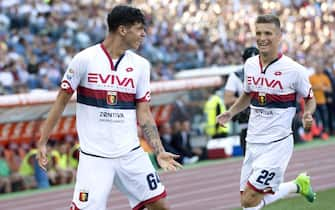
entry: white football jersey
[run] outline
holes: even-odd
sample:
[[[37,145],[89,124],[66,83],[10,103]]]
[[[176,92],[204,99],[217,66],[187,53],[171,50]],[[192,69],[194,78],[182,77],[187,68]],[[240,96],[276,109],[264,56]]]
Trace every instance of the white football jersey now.
[[[80,145],[82,151],[91,154],[106,157],[118,157],[130,151],[139,145],[137,133],[136,103],[150,100],[150,64],[147,60],[131,51],[127,51],[117,60],[113,61],[107,51],[102,44],[97,44],[80,52],[74,57],[65,73],[61,84],[61,88],[69,92],[77,91],[76,122]]]
[[[253,143],[266,143],[282,139],[292,133],[291,126],[293,118],[296,112],[296,107],[297,97],[311,98],[313,95],[307,74],[307,70],[301,65],[284,55],[279,54],[278,58],[265,67],[262,67],[259,56],[254,56],[247,60],[244,67],[245,72],[244,83],[244,91],[252,96],[250,105],[251,111],[249,121],[246,141]]]

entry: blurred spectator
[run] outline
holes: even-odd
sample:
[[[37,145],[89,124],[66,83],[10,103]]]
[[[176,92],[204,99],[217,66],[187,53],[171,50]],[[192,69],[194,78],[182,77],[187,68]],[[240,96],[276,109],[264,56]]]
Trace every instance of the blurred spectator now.
[[[189,164],[197,162],[202,154],[202,150],[201,150],[197,148],[192,148],[191,143],[190,127],[190,123],[188,120],[184,120],[181,124],[181,130],[173,135],[171,143],[172,147],[177,151],[176,155],[177,154],[181,155],[183,157],[182,162],[183,160],[183,164]]]
[[[37,187],[37,182],[35,178],[35,172],[34,168],[35,162],[35,157],[37,153],[37,149],[33,149],[26,153],[26,154],[22,160],[19,170],[20,175],[22,176],[24,180],[24,184],[26,187],[26,189],[31,189]]]
[[[32,143],[31,145],[24,143],[20,146],[25,150],[25,155],[22,160],[19,170],[20,175],[23,177],[24,184],[27,189],[31,189],[36,187],[39,188],[47,188],[51,185],[49,185],[48,176],[46,172],[41,168],[39,166],[36,157],[37,151],[35,145]]]
[[[10,175],[10,169],[8,164],[5,158],[4,148],[1,145],[0,148],[0,192],[8,193],[13,191],[12,190]]]
[[[317,124],[321,132],[321,138],[325,140],[327,140],[329,137],[328,111],[326,103],[326,93],[330,93],[332,90],[331,83],[329,79],[324,72],[323,67],[318,61],[315,65],[315,72],[314,74],[310,76],[310,80],[316,101],[317,106],[316,107],[315,117],[316,119]]]
[[[189,112],[190,109],[189,108],[187,105],[185,98],[184,100],[185,95],[181,95],[177,97],[177,98],[173,104],[173,108],[170,121],[171,120],[173,122],[178,122],[186,120],[190,120],[191,118],[191,116]]]
[[[2,87],[3,87],[5,92],[10,94],[14,93],[13,86],[14,88],[14,77],[12,71],[14,67],[14,62],[11,61],[11,62],[4,66],[3,67],[2,71],[0,71],[0,83]]]
[[[47,144],[47,153],[51,155],[48,158],[47,171],[47,175],[50,185],[55,185],[59,184],[61,179],[61,175],[59,173],[58,167],[60,160],[59,153],[57,149],[57,140],[51,139],[50,139]]]
[[[221,95],[218,88],[214,88],[208,92],[208,98],[204,106],[204,112],[206,119],[205,132],[208,137],[213,138],[217,138],[226,137],[228,134],[229,130],[229,126],[227,123],[226,127],[223,127],[218,124],[216,120],[216,116],[217,116],[227,110],[226,109],[226,108]]]
[[[328,67],[325,72],[331,83],[332,91],[327,93],[326,92],[327,102],[327,106],[329,119],[328,122],[329,130],[330,134],[335,135],[335,90],[335,67],[331,72],[330,69],[332,69]]]
[[[163,145],[163,146],[167,152],[170,152],[174,154],[181,155],[179,156],[181,157],[176,160],[180,163],[183,163],[183,155],[178,152],[172,145],[172,130],[171,126],[169,122],[166,122],[164,123],[158,127],[159,132],[161,141]]]
[[[20,165],[22,161],[22,157],[24,156],[20,150],[20,149],[17,143],[12,142],[11,141],[5,150],[5,154],[6,160],[10,168],[11,180],[13,191],[23,190],[26,189],[22,175],[20,175],[19,171]]]
[[[80,149],[80,145],[79,145],[78,141],[73,141],[69,153],[69,161],[70,167],[72,170],[73,174],[72,176],[74,180],[76,178],[76,174],[79,160]]]
[[[56,172],[58,180],[57,179],[57,184],[62,184],[71,183],[74,179],[73,175],[75,173],[71,170],[73,170],[70,166],[70,162],[69,155],[70,145],[69,141],[63,140],[58,140],[57,143],[57,148],[56,148],[51,152],[54,154],[55,162],[54,168]]]

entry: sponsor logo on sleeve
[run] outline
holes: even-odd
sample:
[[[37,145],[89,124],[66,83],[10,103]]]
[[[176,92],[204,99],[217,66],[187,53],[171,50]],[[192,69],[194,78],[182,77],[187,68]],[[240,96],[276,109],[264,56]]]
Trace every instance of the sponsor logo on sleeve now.
[[[69,69],[66,73],[66,77],[69,81],[70,80],[72,79],[74,74],[74,70],[73,69]]]

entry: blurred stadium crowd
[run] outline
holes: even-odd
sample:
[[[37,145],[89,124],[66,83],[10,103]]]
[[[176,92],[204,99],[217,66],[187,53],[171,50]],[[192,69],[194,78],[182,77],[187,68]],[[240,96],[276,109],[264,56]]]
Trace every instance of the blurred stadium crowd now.
[[[333,51],[335,44],[334,32],[335,28],[335,2],[328,0],[289,0],[271,1],[263,0],[259,1],[251,0],[171,0],[167,1],[151,0],[124,1],[112,0],[103,1],[91,0],[51,0],[47,1],[35,0],[7,0],[0,3],[0,74],[1,94],[22,93],[38,88],[51,90],[57,88],[63,73],[72,56],[81,49],[101,41],[105,34],[105,17],[111,7],[117,3],[133,3],[145,11],[148,25],[146,38],[139,52],[153,63],[152,80],[163,80],[172,79],[176,71],[206,66],[240,64],[240,55],[245,46],[254,45],[254,21],[257,15],[266,12],[274,12],[279,15],[283,25],[283,40],[282,51],[313,70],[317,65],[329,70],[335,69],[335,57]]]
[[[156,81],[173,79],[177,71],[216,65],[220,66],[224,65],[241,64],[241,53],[245,47],[255,45],[254,34],[254,21],[258,14],[272,12],[278,15],[282,21],[283,39],[281,50],[287,55],[306,66],[312,77],[316,72],[326,76],[325,82],[312,84],[320,99],[318,105],[322,105],[316,119],[322,127],[316,125],[313,133],[304,135],[305,140],[310,140],[311,136],[319,136],[324,133],[334,135],[335,87],[335,0],[282,0],[278,1],[260,0],[147,0],[108,0],[104,1],[96,0],[6,0],[0,2],[0,95],[27,93],[38,89],[49,90],[57,89],[65,69],[74,54],[84,48],[103,40],[106,28],[105,23],[106,14],[116,3],[131,3],[141,8],[145,11],[147,22],[147,35],[139,53],[151,61],[152,65],[151,79]],[[75,173],[71,169],[65,173],[65,177],[54,182],[67,183]],[[10,150],[10,144],[0,152],[0,161],[9,157],[5,155],[5,149]],[[10,180],[28,182],[22,179],[22,174],[17,174]],[[160,132],[170,132],[170,125],[162,125]],[[15,160],[23,160],[28,151],[19,155]],[[73,142],[67,146],[67,152],[74,146]],[[13,170],[19,172],[20,167],[16,165]],[[32,187],[23,185],[24,189]],[[318,76],[315,81],[319,81]]]
[[[47,172],[39,167],[36,158],[37,151],[34,143],[28,144],[25,143],[19,144],[15,142],[11,142],[4,147],[0,144],[0,193],[6,193],[37,188],[47,188],[53,185],[71,183],[76,175],[76,169],[78,164],[79,152],[79,145],[77,139],[72,136],[67,136],[63,139],[57,140],[50,140],[47,146],[48,153],[50,154],[49,160],[46,168]]]

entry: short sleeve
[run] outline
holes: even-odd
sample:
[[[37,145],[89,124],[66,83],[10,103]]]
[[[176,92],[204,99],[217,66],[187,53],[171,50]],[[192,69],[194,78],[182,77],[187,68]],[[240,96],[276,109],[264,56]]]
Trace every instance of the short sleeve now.
[[[72,59],[63,77],[61,84],[61,89],[62,89],[69,93],[73,93],[77,88],[80,83],[81,79],[84,74],[86,70],[86,66],[84,57],[79,53]]]
[[[248,84],[248,79],[247,79],[249,71],[249,70],[251,67],[249,63],[250,62],[246,62],[244,65],[244,76],[243,85],[243,89],[245,93],[250,93],[250,88]]]
[[[140,74],[136,89],[136,102],[146,102],[150,101],[151,97],[150,84],[150,67],[151,69],[150,63],[146,61],[143,66],[143,70],[142,68]]]
[[[309,79],[307,70],[303,67],[302,67],[297,70],[298,74],[296,79],[295,88],[298,95],[299,96],[308,99],[313,97],[313,93],[311,85]]]

